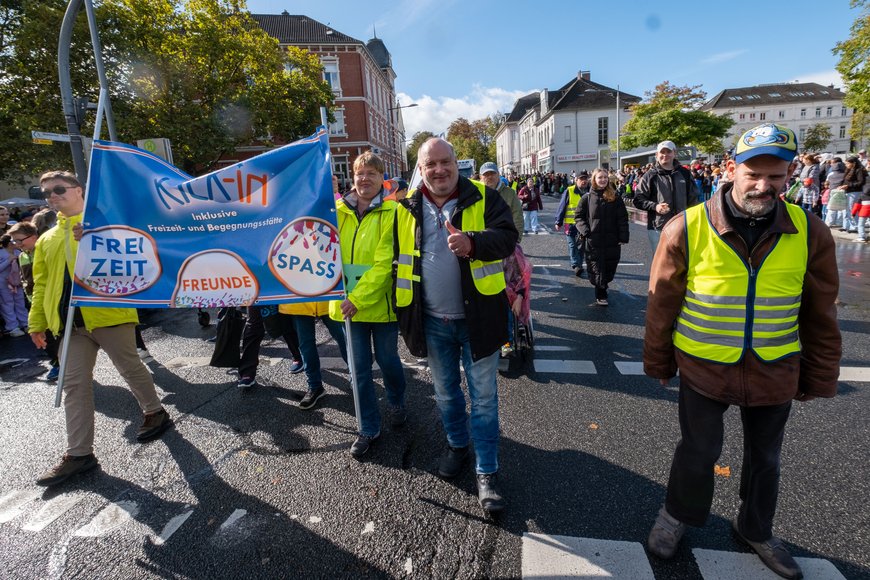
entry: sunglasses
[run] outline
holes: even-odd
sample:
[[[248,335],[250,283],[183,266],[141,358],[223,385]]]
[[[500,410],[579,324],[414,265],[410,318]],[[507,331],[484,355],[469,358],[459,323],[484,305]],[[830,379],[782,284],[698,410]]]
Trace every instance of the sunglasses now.
[[[21,244],[26,240],[34,236],[32,234],[19,239],[11,238],[11,243],[16,246]]]
[[[77,186],[69,186],[55,185],[52,189],[48,190],[43,189],[41,192],[42,196],[46,199],[50,198],[52,194],[60,196],[65,194],[67,190]]]

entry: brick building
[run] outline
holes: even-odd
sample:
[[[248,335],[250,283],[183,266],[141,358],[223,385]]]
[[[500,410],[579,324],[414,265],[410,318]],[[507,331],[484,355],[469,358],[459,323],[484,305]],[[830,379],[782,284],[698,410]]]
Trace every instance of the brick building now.
[[[349,182],[354,158],[368,150],[372,150],[384,159],[387,172],[391,177],[407,171],[404,130],[401,111],[397,106],[394,83],[396,75],[393,69],[391,57],[382,40],[376,37],[364,43],[304,15],[290,15],[286,11],[278,15],[251,14],[265,32],[277,39],[281,46],[294,46],[305,49],[319,57],[324,67],[324,79],[331,85],[335,103],[335,122],[329,125],[330,141],[334,172],[345,185]]]

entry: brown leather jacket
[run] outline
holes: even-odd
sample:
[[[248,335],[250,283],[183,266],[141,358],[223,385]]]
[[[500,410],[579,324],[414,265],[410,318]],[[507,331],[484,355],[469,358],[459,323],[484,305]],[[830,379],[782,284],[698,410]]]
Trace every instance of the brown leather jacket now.
[[[643,357],[645,374],[654,378],[668,379],[680,372],[681,382],[705,396],[721,402],[743,406],[781,405],[801,393],[819,397],[832,397],[836,394],[841,354],[841,340],[835,303],[838,293],[839,281],[834,242],[828,227],[815,215],[809,214],[809,252],[798,321],[801,353],[768,363],[763,362],[749,349],[736,364],[718,364],[698,359],[673,347],[672,333],[682,305],[687,283],[687,243],[685,219],[682,214],[665,225],[651,269]],[[733,184],[726,184],[706,203],[712,224],[722,238],[746,258],[748,253],[745,242],[728,222],[723,206],[725,193],[729,193]],[[797,230],[780,201],[773,222],[752,251],[752,262],[759,265],[781,235],[797,234]]]

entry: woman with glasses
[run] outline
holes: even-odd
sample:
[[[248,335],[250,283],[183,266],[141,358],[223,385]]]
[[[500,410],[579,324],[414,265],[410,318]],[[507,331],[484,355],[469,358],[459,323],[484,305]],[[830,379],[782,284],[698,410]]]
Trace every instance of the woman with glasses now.
[[[4,332],[9,336],[15,338],[24,336],[27,325],[28,314],[24,297],[24,292],[18,258],[20,251],[9,234],[4,234],[0,239],[0,310],[4,323]]]

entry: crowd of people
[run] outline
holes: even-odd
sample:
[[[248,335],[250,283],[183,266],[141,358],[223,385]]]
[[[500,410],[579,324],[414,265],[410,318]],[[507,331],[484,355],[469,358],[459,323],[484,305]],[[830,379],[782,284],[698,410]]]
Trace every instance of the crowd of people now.
[[[721,164],[680,165],[673,141],[658,143],[655,162],[643,167],[564,174],[500,175],[496,163],[483,163],[478,181],[460,177],[454,148],[442,138],[428,139],[418,151],[419,187],[409,191],[403,180],[384,180],[384,161],[369,151],[354,160],[352,189],[342,193],[334,180],[339,240],[344,260],[345,299],[248,308],[242,339],[238,387],[255,388],[259,348],[266,333],[287,343],[291,373],[305,373],[307,389],[298,407],[312,410],[325,393],[315,335],[316,320],[325,325],[354,374],[361,422],[349,454],[360,460],[385,432],[372,367],[380,367],[386,400],[383,410],[391,429],[401,428],[408,419],[405,372],[397,350],[400,335],[411,355],[427,359],[447,446],[436,471],[444,479],[458,476],[467,462],[474,462],[479,504],[489,514],[506,508],[499,481],[498,363],[514,340],[515,321],[528,323],[531,269],[520,244],[524,234],[537,234],[544,195],[560,196],[553,228],[565,232],[571,269],[594,287],[595,306],[608,306],[608,291],[629,235],[628,202],[645,215],[653,255],[644,345],[644,372],[665,384],[680,371],[679,418],[682,436],[673,458],[667,496],[647,540],[650,552],[661,558],[672,558],[687,526],[702,526],[709,515],[713,492],[713,467],[721,450],[724,410],[738,405],[743,419],[745,448],[740,509],[733,532],[781,576],[799,579],[801,570],[771,531],[779,482],[779,454],[791,402],[835,395],[840,351],[835,305],[839,284],[832,236],[820,217],[835,213],[827,189],[842,190],[861,239],[870,213],[865,155],[823,161],[810,153],[796,161],[797,141],[793,131],[768,123],[748,131]],[[56,350],[72,285],[68,260],[75,258],[83,208],[83,187],[74,174],[54,171],[41,176],[41,189],[52,208],[8,228],[0,272],[9,283],[3,290],[3,316],[12,337],[28,331],[36,347]],[[135,309],[75,308],[64,384],[67,449],[59,463],[36,481],[50,487],[96,466],[92,375],[98,349],[104,349],[137,398],[144,417],[136,437],[144,443],[173,426],[137,349]],[[18,295],[30,297],[30,311],[17,307]]]

